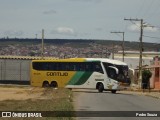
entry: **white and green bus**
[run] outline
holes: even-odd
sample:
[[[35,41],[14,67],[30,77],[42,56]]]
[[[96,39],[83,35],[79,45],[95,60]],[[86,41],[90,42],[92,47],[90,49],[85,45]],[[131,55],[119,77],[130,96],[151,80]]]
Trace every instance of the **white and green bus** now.
[[[125,86],[130,84],[130,82],[128,74],[128,65],[125,63],[120,61],[108,59],[98,58],[73,58],[69,59],[65,59],[47,60],[33,60],[31,64],[31,86],[56,87],[76,88],[89,89],[98,89],[99,92],[103,92],[104,90],[108,90],[112,92],[112,93],[116,93],[116,91],[121,89]]]

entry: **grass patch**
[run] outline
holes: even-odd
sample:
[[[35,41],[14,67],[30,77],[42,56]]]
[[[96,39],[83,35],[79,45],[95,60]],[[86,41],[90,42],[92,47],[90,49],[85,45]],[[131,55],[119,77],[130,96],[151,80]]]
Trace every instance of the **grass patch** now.
[[[72,91],[71,91],[67,89],[61,88],[56,90],[52,88],[42,88],[41,91],[36,90],[30,91],[29,95],[30,94],[34,94],[37,92],[41,92],[41,99],[33,98],[34,99],[20,100],[8,100],[0,101],[0,111],[36,111],[74,111],[74,109],[72,101]],[[52,117],[34,118],[27,118],[23,117],[25,118],[1,118],[1,120],[18,120],[16,119],[25,120],[36,120],[34,119],[41,120],[61,120],[73,120],[73,118],[67,117]]]

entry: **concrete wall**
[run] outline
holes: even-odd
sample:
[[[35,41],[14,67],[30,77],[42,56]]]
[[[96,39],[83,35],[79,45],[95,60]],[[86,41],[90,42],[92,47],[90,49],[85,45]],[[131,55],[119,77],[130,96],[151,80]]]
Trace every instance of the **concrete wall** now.
[[[30,81],[30,64],[31,60],[20,60],[16,59],[18,60],[14,59],[0,59],[0,81],[13,81],[11,80],[16,81]]]

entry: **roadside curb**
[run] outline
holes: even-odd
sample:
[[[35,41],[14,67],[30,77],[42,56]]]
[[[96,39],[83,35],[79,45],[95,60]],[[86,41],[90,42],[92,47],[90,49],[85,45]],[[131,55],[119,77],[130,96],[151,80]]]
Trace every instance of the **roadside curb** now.
[[[160,97],[152,95],[144,95],[147,96],[155,98],[160,99]]]
[[[160,99],[160,91],[158,90],[149,90],[151,91],[146,90],[142,91],[144,90],[125,90],[120,92],[123,92],[121,93],[133,94],[142,95],[151,97],[155,98]]]

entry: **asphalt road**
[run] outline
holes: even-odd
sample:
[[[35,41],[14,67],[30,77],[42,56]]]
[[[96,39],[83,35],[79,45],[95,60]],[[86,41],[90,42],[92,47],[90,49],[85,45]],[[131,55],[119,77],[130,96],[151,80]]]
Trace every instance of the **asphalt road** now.
[[[134,120],[156,120],[160,119],[160,117],[135,117],[126,117],[125,113],[126,114],[131,114],[128,112],[122,113],[122,116],[118,117],[104,117],[103,114],[116,114],[114,113],[110,113],[108,112],[114,111],[130,111],[132,114],[132,110],[133,111],[141,111],[139,112],[138,113],[139,115],[141,112],[142,111],[160,111],[160,99],[158,99],[147,96],[132,94],[127,94],[118,92],[115,94],[109,93],[111,92],[98,93],[97,90],[81,90],[77,89],[79,90],[73,90],[74,92],[75,100],[74,98],[75,110],[78,111],[82,111],[82,115],[83,114],[85,114],[85,112],[84,111],[96,111],[98,115],[98,118],[94,113],[90,113],[89,112],[90,116],[77,117],[77,119],[88,120],[94,119],[95,120],[104,120],[108,119],[115,120],[129,120],[127,119]],[[103,113],[101,117],[101,114],[99,115],[98,111],[102,111]],[[133,113],[133,114],[137,114],[136,113]],[[81,113],[81,112],[79,113],[80,115]],[[86,113],[87,115],[88,113],[86,112]],[[118,113],[121,114],[120,112]]]

